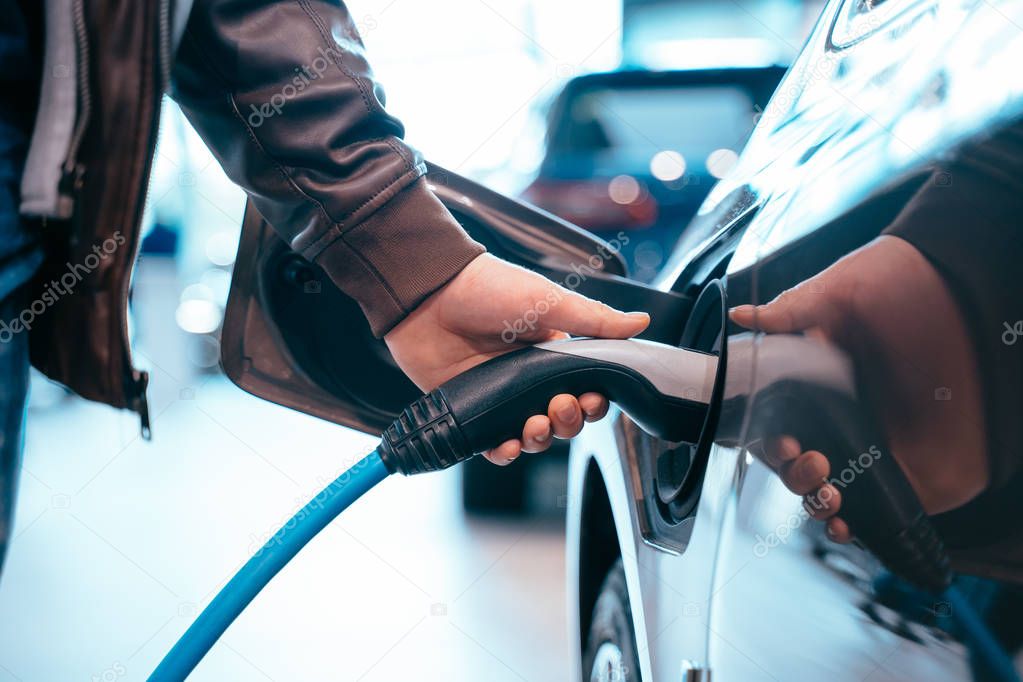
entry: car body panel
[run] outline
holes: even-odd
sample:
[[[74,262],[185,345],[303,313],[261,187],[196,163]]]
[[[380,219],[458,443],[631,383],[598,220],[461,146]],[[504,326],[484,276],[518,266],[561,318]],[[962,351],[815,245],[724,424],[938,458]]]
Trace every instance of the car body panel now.
[[[766,302],[876,237],[926,182],[934,182],[933,169],[961,147],[971,145],[1023,115],[1023,31],[1023,4],[890,0],[882,3],[836,0],[827,5],[809,41],[772,98],[733,172],[714,187],[653,285],[695,297],[715,275],[725,279],[729,305]],[[677,680],[686,661],[710,668],[714,679],[727,682],[766,679],[971,679],[968,649],[947,634],[947,603],[898,592],[878,562],[861,549],[827,542],[820,524],[800,518],[800,502],[761,461],[745,451],[718,443],[711,449],[690,547],[679,556],[649,547],[662,558],[642,557],[657,573],[625,563],[638,636],[643,680]],[[594,497],[580,478],[591,460],[599,463],[616,521],[625,514],[616,505],[635,509],[641,483],[627,478],[638,449],[627,443],[611,443],[606,434],[573,445],[570,467],[573,500]],[[672,613],[665,583],[710,600],[697,618],[686,619],[684,610]],[[584,569],[575,561],[572,614],[582,613]],[[624,547],[642,542],[642,531],[632,518],[631,538],[618,536]],[[758,362],[755,351],[743,370],[756,377]],[[727,371],[739,373],[742,362],[730,358]],[[575,622],[573,633],[586,633],[588,623]],[[586,535],[587,529],[570,529],[570,539]],[[998,72],[998,81],[978,76]]]
[[[785,488],[775,474],[757,459],[741,457],[735,465],[744,471],[735,477],[740,482],[731,492],[721,532],[722,548],[715,566],[716,581],[710,621],[711,643],[707,660],[717,680],[812,679],[821,676],[841,680],[971,680],[965,647],[931,624],[917,621],[879,601],[871,588],[880,567],[861,563],[858,549],[839,548],[825,538],[820,524],[803,520],[800,500]],[[765,538],[783,537],[776,546],[766,549]],[[934,597],[928,606],[936,608],[939,600]]]
[[[707,661],[709,641],[706,625],[714,582],[713,561],[681,561],[685,556],[712,557],[716,555],[723,504],[730,494],[732,472],[727,452],[713,452],[704,481],[704,493],[698,504],[695,526],[683,556],[667,552],[643,540],[635,491],[638,484],[634,462],[617,444],[634,436],[635,427],[614,408],[604,421],[588,425],[573,444],[569,475],[567,558],[569,594],[579,595],[579,584],[594,581],[583,574],[601,569],[591,564],[589,554],[581,549],[585,530],[579,521],[587,512],[587,482],[593,486],[592,471],[596,469],[610,503],[618,547],[623,556],[629,593],[633,595],[632,608],[642,679],[678,679],[681,660]],[[581,657],[588,626],[586,617],[595,597],[591,589],[588,604],[574,601],[569,610],[570,639]],[[575,669],[576,679],[583,679],[581,670]],[[672,651],[671,656],[659,655],[663,650]],[[729,450],[715,445],[715,450]]]

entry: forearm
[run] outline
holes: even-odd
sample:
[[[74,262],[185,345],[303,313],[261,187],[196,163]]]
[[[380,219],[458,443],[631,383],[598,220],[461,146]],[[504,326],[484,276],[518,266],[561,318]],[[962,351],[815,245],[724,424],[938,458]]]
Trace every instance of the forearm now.
[[[174,68],[174,96],[231,178],[246,190],[262,214],[298,252],[321,265],[336,284],[359,302],[377,334],[383,334],[484,250],[470,239],[421,180],[426,168],[418,153],[402,141],[402,123],[385,111],[382,87],[375,81],[350,15],[342,3],[311,0],[276,2],[269,0],[196,0]]]

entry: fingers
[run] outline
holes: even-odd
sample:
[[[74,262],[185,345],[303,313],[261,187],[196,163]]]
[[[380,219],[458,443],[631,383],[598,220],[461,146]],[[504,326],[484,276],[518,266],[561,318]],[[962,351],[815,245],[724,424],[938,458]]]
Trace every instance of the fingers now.
[[[561,394],[552,399],[548,407],[548,415],[534,415],[528,419],[523,430],[523,452],[542,452],[549,447],[554,436],[561,438],[572,438],[580,432],[584,423],[598,420],[607,414],[609,406],[607,399],[597,393],[585,393],[577,399],[569,394]]]
[[[597,393],[590,392],[584,394],[579,397],[578,401],[583,413],[586,422],[592,422],[600,420],[606,415],[609,408],[609,401],[603,396]]]
[[[804,496],[804,507],[811,517],[816,520],[826,520],[831,518],[837,514],[841,504],[841,493],[832,484],[825,484],[816,490]]]
[[[640,333],[649,325],[650,319],[649,314],[642,312],[622,312],[602,303],[573,292],[565,291],[564,296],[557,305],[551,307],[544,324],[551,328],[560,330],[574,336],[590,336],[604,338],[630,338]]]
[[[849,543],[852,539],[851,531],[845,522],[840,518],[834,517],[828,520],[826,527],[826,532],[830,539],[835,542],[841,544]]]
[[[578,401],[574,396],[567,394],[562,394],[554,397],[550,402],[548,408],[548,415],[555,436],[563,439],[572,438],[580,432],[584,423],[582,410]]]
[[[746,304],[734,307],[729,310],[729,316],[733,322],[743,327],[750,329],[757,328],[757,306],[750,304]]]
[[[528,453],[536,453],[545,451],[550,445],[553,438],[553,432],[550,419],[544,415],[534,415],[527,420],[523,429],[522,440],[523,445],[522,450]]]
[[[609,401],[603,396],[596,393],[590,392],[582,395],[577,399],[573,396],[568,394],[561,394],[552,399],[548,407],[548,416],[554,435],[559,438],[572,438],[580,432],[585,422],[597,421],[605,416],[609,408]]]
[[[846,523],[836,516],[840,510],[842,499],[841,492],[826,479],[830,474],[830,464],[822,453],[813,450],[802,452],[800,443],[790,435],[766,440],[763,445],[764,454],[769,464],[777,470],[782,481],[790,491],[803,496],[803,506],[811,518],[820,521],[827,521],[827,533],[830,539],[842,543],[851,541],[851,533]]]
[[[484,457],[491,462],[500,466],[505,466],[513,462],[520,455],[522,448],[521,441],[514,439],[505,442],[496,448],[490,450],[483,453]]]
[[[827,328],[831,313],[831,299],[828,295],[822,275],[817,275],[784,292],[767,304],[757,306],[751,305],[741,305],[730,310],[729,315],[736,324],[770,333],[791,333],[819,326]]]
[[[547,415],[535,415],[526,420],[521,439],[510,440],[493,449],[483,453],[484,457],[493,463],[504,466],[514,461],[522,452],[531,453],[543,452],[549,448],[554,437],[566,439],[577,436],[585,423],[595,421],[605,416],[609,408],[609,401],[599,394],[590,392],[582,395],[578,398],[568,394],[556,395],[549,404]]]
[[[780,437],[765,439],[762,445],[762,450],[765,458],[768,464],[777,471],[781,469],[784,465],[796,459],[802,452],[800,444],[796,439],[790,436],[782,436]]]
[[[801,454],[793,460],[786,463],[779,469],[779,474],[786,487],[798,495],[805,495],[820,487],[830,472],[830,465],[824,455],[815,451],[809,451]]]

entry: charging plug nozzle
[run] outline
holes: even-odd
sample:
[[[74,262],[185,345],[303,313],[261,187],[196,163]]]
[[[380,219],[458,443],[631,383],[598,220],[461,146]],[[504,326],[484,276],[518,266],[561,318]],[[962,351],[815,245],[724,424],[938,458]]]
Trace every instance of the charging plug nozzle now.
[[[379,453],[390,470],[408,475],[444,469],[507,440],[520,437],[523,424],[532,415],[546,413],[549,401],[557,394],[595,392],[607,396],[648,433],[671,441],[697,440],[710,403],[717,374],[718,358],[710,354],[639,340],[576,339],[527,347],[495,358],[457,376],[409,405],[383,434]]]

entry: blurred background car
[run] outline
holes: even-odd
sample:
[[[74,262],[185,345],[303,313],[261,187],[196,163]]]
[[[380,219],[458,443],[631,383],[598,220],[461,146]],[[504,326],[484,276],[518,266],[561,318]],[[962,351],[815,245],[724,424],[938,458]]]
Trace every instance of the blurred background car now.
[[[521,198],[608,240],[625,235],[622,253],[634,279],[651,281],[681,232],[717,180],[727,175],[757,120],[760,109],[774,91],[785,70],[780,66],[659,71],[636,69],[583,75],[569,81],[555,100],[548,113],[545,152],[536,178],[522,191]]]

